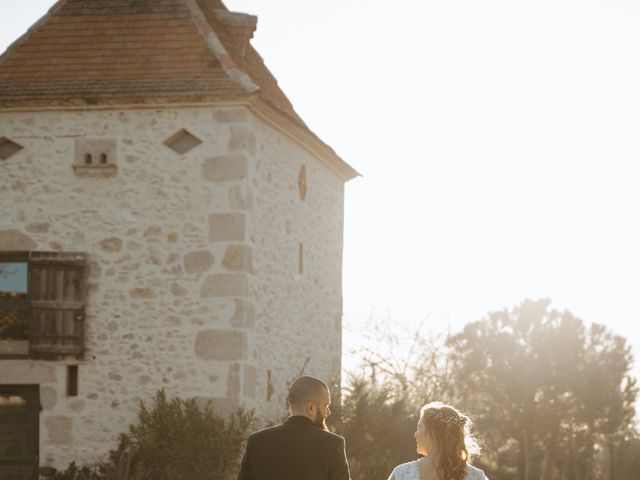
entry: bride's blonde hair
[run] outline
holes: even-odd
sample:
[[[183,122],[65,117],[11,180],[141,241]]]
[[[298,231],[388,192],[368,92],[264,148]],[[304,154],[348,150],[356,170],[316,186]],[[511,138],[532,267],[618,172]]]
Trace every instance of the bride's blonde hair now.
[[[477,441],[471,433],[472,424],[470,417],[451,406],[438,402],[433,402],[426,405],[420,410],[421,418],[426,430],[426,434],[430,435],[435,445],[434,452],[429,452],[441,480],[464,480],[466,473],[466,466],[471,462],[474,455],[478,455],[480,451]]]

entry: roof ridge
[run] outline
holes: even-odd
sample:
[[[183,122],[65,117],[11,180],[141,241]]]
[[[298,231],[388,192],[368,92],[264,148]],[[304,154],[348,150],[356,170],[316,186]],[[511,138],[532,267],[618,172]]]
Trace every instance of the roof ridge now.
[[[203,37],[207,45],[221,64],[224,70],[231,79],[242,87],[249,93],[254,93],[260,89],[249,75],[237,66],[214,30],[209,23],[204,13],[201,9],[196,0],[183,0],[183,2],[191,14],[191,18],[199,32]]]
[[[57,0],[55,4],[50,7],[46,14],[42,15],[35,23],[31,25],[25,33],[12,42],[0,56],[0,64],[8,57],[10,53],[26,40],[31,34],[41,26],[63,6],[68,0]]]

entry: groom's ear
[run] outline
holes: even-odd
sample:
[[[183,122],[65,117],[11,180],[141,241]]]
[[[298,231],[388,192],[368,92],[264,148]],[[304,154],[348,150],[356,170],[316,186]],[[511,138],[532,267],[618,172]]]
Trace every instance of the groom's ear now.
[[[309,414],[313,414],[314,412],[315,402],[311,401],[307,401],[305,405],[305,413]]]

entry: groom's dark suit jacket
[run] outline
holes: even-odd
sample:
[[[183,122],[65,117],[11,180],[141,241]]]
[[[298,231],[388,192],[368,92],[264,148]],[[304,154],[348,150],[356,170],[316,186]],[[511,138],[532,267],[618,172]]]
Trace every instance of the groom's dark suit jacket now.
[[[259,431],[249,436],[239,475],[237,480],[350,480],[349,470],[346,458],[344,439],[315,425],[310,419],[300,416],[291,416],[282,424]]]

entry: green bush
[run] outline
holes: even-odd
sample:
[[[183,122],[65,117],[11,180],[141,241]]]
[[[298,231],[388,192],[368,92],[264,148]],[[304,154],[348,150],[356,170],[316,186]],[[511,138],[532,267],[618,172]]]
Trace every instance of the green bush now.
[[[351,378],[342,403],[342,422],[336,426],[337,432],[345,437],[347,453],[353,480],[364,480],[376,478],[387,478],[395,466],[417,458],[414,434],[418,418],[415,406],[410,402],[406,393],[395,389],[388,384],[380,385],[363,378]]]
[[[244,443],[248,435],[253,418],[253,414],[239,410],[226,420],[214,412],[210,403],[203,407],[198,406],[195,399],[167,399],[166,393],[162,390],[156,394],[150,409],[141,402],[137,422],[130,426],[128,432],[121,435],[116,449],[110,452],[107,461],[78,468],[73,462],[67,470],[56,475],[55,480],[219,480],[233,477],[239,466]]]
[[[137,471],[143,473],[143,478],[151,478],[155,480],[220,480],[237,466],[241,457],[243,443],[246,439],[253,415],[241,411],[237,412],[226,421],[214,413],[210,404],[203,408],[199,408],[194,399],[182,400],[177,398],[168,400],[163,390],[156,395],[153,407],[149,409],[141,404],[138,422],[131,426],[128,433],[120,443],[127,442],[121,450],[133,452]]]

